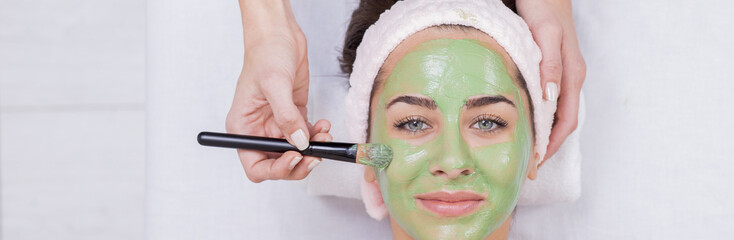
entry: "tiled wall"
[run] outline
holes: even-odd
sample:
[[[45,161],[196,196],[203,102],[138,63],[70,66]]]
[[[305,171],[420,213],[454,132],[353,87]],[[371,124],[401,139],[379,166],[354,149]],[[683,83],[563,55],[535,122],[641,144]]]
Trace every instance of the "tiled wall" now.
[[[30,239],[142,239],[144,234],[145,116],[145,0],[7,0],[0,3],[0,240]]]

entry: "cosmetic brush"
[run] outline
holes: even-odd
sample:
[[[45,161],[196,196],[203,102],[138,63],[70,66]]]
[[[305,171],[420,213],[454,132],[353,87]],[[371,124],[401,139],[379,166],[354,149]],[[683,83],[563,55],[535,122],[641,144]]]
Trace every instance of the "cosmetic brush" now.
[[[197,140],[200,145],[207,146],[253,150],[283,153],[287,151],[296,151],[304,155],[355,163],[359,163],[365,165],[378,168],[384,168],[388,166],[392,160],[392,150],[387,145],[381,144],[360,144],[337,142],[310,142],[309,147],[302,151],[288,143],[285,139],[243,135],[209,132],[202,132],[198,134]]]

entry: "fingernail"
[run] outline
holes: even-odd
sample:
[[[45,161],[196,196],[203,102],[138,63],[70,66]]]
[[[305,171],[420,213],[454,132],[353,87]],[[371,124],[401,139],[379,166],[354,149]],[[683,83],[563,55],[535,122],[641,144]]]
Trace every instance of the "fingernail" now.
[[[295,145],[300,151],[304,150],[308,147],[309,143],[302,129],[299,129],[291,134],[291,139]]]
[[[289,166],[289,170],[295,169],[293,168],[304,158],[301,156],[298,156],[294,157],[291,161]]]
[[[550,82],[548,83],[546,83],[546,87],[545,91],[546,95],[546,100],[555,102],[557,100],[558,92],[558,87],[556,83]]]
[[[323,128],[321,131],[321,133],[325,133],[329,131],[330,129],[330,127],[326,127],[328,128]]]
[[[322,161],[316,160],[312,161],[308,166],[308,170],[310,171],[320,163]]]
[[[334,139],[330,136],[326,136],[328,137],[325,139],[325,142],[332,142],[333,140]]]

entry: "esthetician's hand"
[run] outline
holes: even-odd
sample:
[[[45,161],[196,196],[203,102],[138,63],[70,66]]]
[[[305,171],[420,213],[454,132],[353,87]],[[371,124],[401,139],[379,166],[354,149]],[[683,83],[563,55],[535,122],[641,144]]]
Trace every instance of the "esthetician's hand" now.
[[[558,106],[547,152],[544,160],[549,158],[556,153],[568,135],[576,129],[579,105],[579,97],[581,88],[585,78],[586,66],[580,51],[571,9],[571,0],[516,0],[518,14],[526,21],[536,42],[540,48],[543,57],[540,66],[541,81],[544,91],[544,99],[552,101],[558,101]]]
[[[312,126],[307,121],[307,104],[309,81],[308,63],[305,36],[296,22],[288,0],[240,0],[243,23],[245,52],[243,68],[237,84],[234,99],[226,120],[226,128],[228,133],[284,138],[293,145],[302,150],[308,147],[310,139],[314,141],[330,141],[334,138],[329,134],[330,122],[321,119]],[[303,157],[300,153],[293,151],[282,154],[272,154],[256,151],[238,150],[240,160],[249,179],[254,182],[279,179],[296,180],[303,179],[320,162],[320,158],[310,157]]]

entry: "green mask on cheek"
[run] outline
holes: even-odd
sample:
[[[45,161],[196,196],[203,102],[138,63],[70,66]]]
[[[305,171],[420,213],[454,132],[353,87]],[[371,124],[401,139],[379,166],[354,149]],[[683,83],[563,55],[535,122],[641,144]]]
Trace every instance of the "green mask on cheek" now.
[[[371,141],[388,145],[393,149],[394,157],[388,168],[375,170],[384,200],[392,218],[411,236],[418,239],[482,239],[498,228],[512,212],[516,204],[531,151],[532,141],[530,126],[521,92],[508,72],[501,55],[479,44],[477,40],[436,39],[422,43],[399,60],[384,85],[371,119]],[[510,140],[490,145],[471,147],[461,135],[460,117],[467,99],[479,95],[499,95],[512,97],[518,117],[513,129],[506,129],[513,132]],[[413,145],[402,139],[390,137],[387,130],[395,127],[392,122],[388,122],[385,112],[388,101],[396,95],[425,95],[433,100],[441,113],[442,124],[437,135],[419,146]],[[460,216],[442,216],[420,207],[413,195],[436,191],[449,191],[468,190],[487,196],[486,202],[471,213]],[[436,165],[445,170],[465,168],[474,170],[470,173],[453,178],[439,177],[429,170]]]

